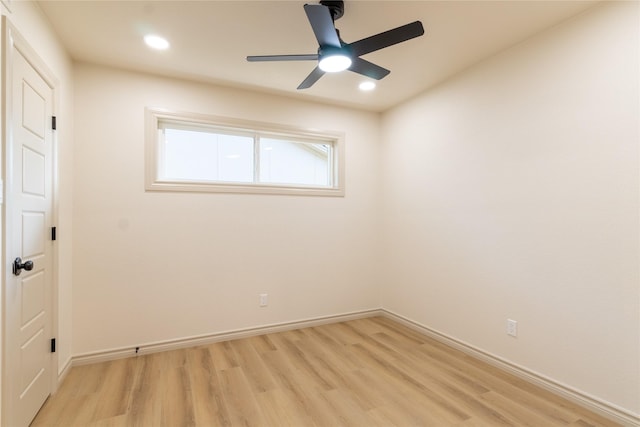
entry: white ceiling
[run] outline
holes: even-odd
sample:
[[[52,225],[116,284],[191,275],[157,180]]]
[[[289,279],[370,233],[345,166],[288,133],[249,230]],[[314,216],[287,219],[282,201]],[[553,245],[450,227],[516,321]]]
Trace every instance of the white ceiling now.
[[[316,53],[317,43],[303,9],[304,4],[314,2],[293,0],[283,1],[264,0],[252,1],[66,1],[44,0],[38,3],[74,60],[281,94],[375,111],[383,111],[433,86],[485,58],[495,54],[594,5],[595,1],[373,1],[358,0],[345,1],[345,15],[335,23],[347,43],[417,20],[421,20],[425,28],[424,36],[363,56],[367,60],[391,70],[373,92],[360,92],[356,85],[367,78],[351,72],[324,75],[312,88],[300,91],[295,89],[315,66],[314,62],[247,63],[244,57],[253,55]],[[167,52],[152,51],[143,44],[142,36],[148,33],[157,33],[167,38],[172,46]]]

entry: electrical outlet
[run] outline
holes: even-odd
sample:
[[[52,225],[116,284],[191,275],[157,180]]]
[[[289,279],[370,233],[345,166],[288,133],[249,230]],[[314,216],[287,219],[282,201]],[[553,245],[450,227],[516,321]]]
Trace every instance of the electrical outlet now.
[[[507,331],[506,331],[508,335],[515,337],[517,336],[517,321],[511,319],[507,319]]]
[[[266,293],[261,293],[259,297],[259,306],[262,307],[266,307],[268,304],[268,294]]]

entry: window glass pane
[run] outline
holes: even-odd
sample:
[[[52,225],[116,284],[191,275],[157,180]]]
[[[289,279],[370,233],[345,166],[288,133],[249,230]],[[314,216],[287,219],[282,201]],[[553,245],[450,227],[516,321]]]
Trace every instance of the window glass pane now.
[[[159,175],[162,180],[218,181],[227,182],[253,182],[254,161],[253,156],[253,137],[232,135],[202,131],[165,128],[164,135],[161,161]]]
[[[304,143],[272,138],[260,138],[260,182],[267,183],[311,185],[324,186],[330,186],[330,143]]]

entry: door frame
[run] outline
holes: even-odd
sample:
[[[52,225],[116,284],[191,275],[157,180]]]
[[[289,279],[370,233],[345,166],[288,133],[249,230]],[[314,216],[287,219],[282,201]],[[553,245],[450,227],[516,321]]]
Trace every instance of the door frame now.
[[[1,81],[2,87],[0,105],[0,131],[2,155],[0,163],[0,205],[2,225],[0,229],[2,261],[0,268],[0,281],[2,285],[0,296],[0,337],[1,377],[2,381],[0,407],[0,425],[6,425],[10,399],[8,381],[8,371],[12,368],[7,365],[7,320],[6,275],[10,271],[15,249],[8,247],[7,231],[13,226],[11,214],[7,215],[10,210],[6,206],[12,202],[5,196],[11,193],[13,182],[11,177],[13,156],[11,144],[13,132],[12,117],[12,107],[13,95],[11,89],[12,69],[15,51],[19,52],[43,79],[52,91],[52,111],[54,116],[58,115],[58,104],[59,82],[48,66],[13,25],[6,16],[2,16],[0,31],[2,36]],[[53,243],[51,251],[52,262],[51,281],[51,338],[58,337],[58,322],[59,318],[58,307],[58,245]],[[58,217],[58,149],[57,130],[52,135],[52,181],[51,222],[55,227]],[[54,394],[59,384],[58,351],[51,354],[51,388],[50,393]]]

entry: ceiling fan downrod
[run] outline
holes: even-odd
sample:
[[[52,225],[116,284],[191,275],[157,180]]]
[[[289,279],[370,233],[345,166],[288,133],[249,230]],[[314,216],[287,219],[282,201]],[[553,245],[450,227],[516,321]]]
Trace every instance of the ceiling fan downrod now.
[[[332,19],[334,22],[340,18],[344,15],[344,1],[340,0],[336,1],[330,0],[320,0],[320,4],[329,8]]]

